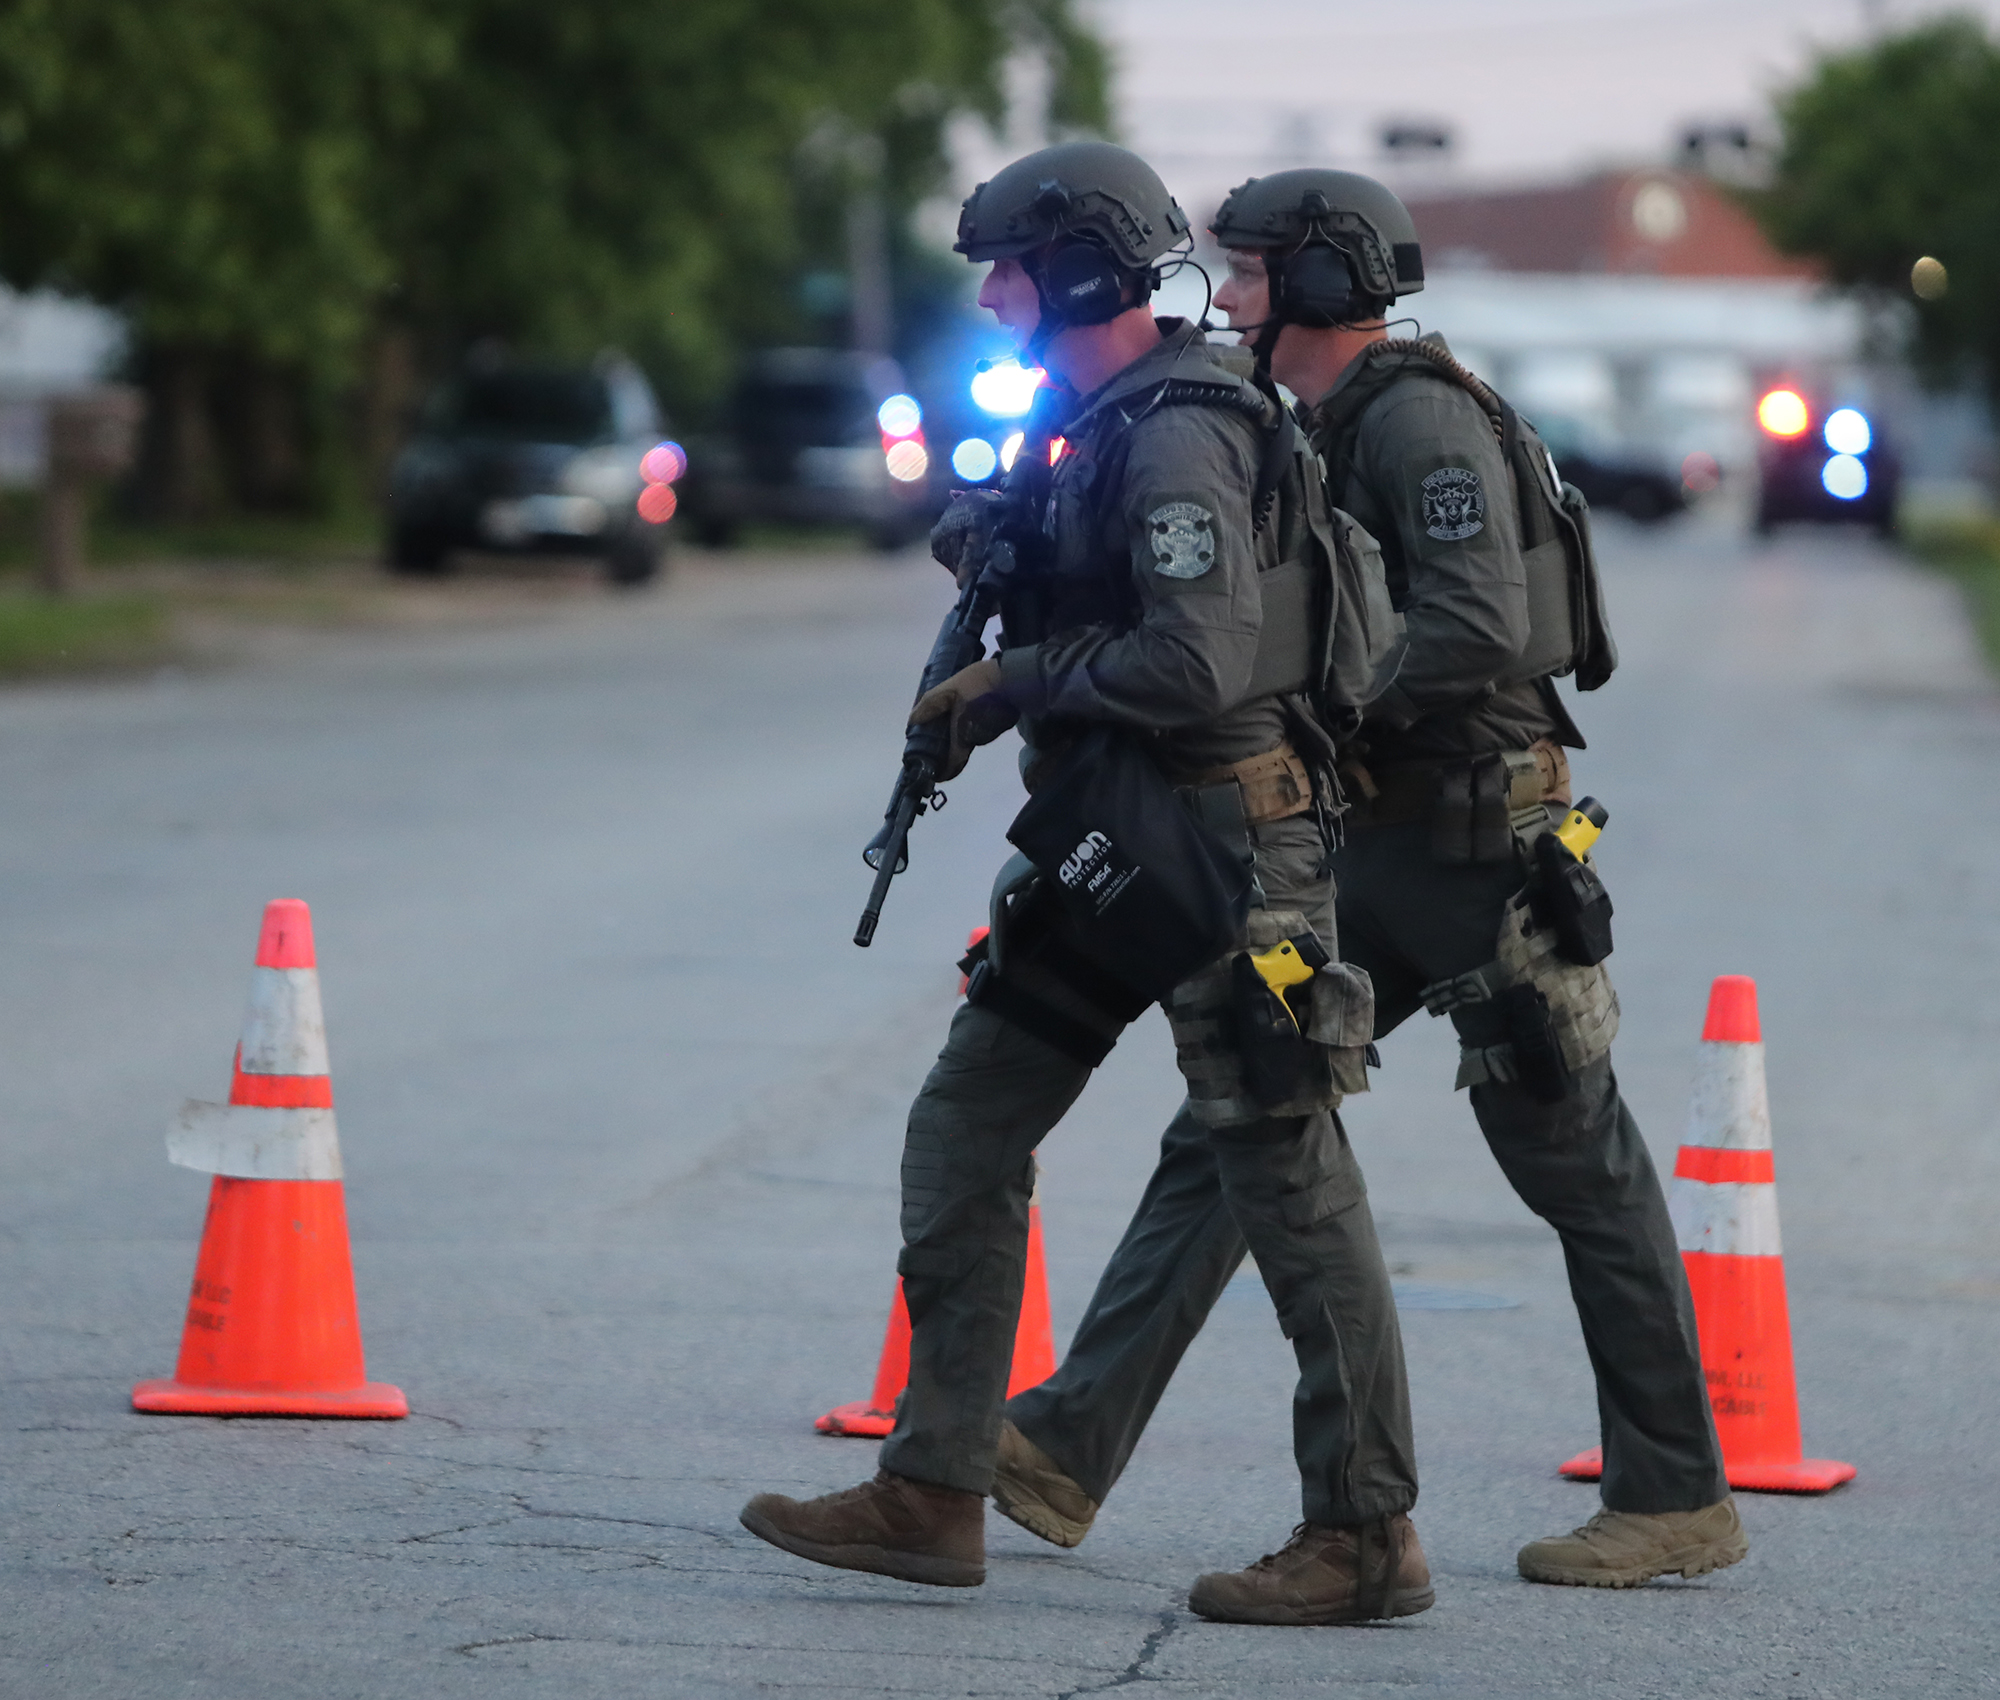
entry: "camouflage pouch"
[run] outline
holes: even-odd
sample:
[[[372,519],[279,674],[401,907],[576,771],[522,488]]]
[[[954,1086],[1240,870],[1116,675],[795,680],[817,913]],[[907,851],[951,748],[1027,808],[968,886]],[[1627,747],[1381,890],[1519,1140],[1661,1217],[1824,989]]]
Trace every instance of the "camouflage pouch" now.
[[[1336,961],[1319,970],[1310,985],[1311,1013],[1306,1025],[1308,1036],[1325,1051],[1336,1092],[1344,1096],[1369,1090],[1367,1072],[1375,1022],[1375,997],[1372,981],[1365,971],[1353,965]]]
[[[1207,1127],[1230,1127],[1272,1117],[1305,1115],[1337,1106],[1344,1094],[1367,1089],[1365,1058],[1374,1022],[1373,986],[1364,971],[1334,961],[1321,969],[1286,1000],[1293,1015],[1277,1014],[1270,1024],[1296,1022],[1288,1095],[1275,1099],[1256,1089],[1276,1078],[1259,1034],[1246,1029],[1257,1013],[1246,1004],[1245,972],[1255,975],[1246,958],[1311,930],[1303,911],[1252,909],[1241,946],[1178,985],[1164,1002],[1194,1116]]]
[[[1426,1005],[1435,1016],[1470,1003],[1491,1000],[1502,1003],[1509,988],[1532,987],[1546,1007],[1547,1025],[1563,1066],[1571,1077],[1608,1052],[1619,1028],[1619,1004],[1603,963],[1583,967],[1564,958],[1555,928],[1538,924],[1525,892],[1510,900],[1503,912],[1495,962],[1482,969],[1423,989]],[[1490,1081],[1527,1083],[1516,1044],[1463,1047],[1455,1086],[1461,1088]]]

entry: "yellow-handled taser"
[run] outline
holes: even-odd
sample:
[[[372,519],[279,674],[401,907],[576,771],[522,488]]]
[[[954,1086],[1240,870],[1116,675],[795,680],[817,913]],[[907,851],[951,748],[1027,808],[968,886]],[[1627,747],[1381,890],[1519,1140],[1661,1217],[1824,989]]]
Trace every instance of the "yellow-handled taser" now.
[[[1576,804],[1555,831],[1555,837],[1580,861],[1587,854],[1601,834],[1608,820],[1608,811],[1593,797],[1585,797]]]
[[[1250,953],[1250,961],[1266,984],[1276,995],[1297,1028],[1298,1018],[1284,996],[1290,987],[1305,983],[1313,978],[1316,968],[1306,960],[1291,940],[1286,939],[1263,953]]]

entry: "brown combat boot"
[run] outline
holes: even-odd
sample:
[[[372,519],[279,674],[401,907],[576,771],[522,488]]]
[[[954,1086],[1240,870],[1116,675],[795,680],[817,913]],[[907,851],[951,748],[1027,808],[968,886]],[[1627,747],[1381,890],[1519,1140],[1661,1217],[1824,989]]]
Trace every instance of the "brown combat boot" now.
[[[1413,1615],[1428,1609],[1435,1601],[1430,1575],[1417,1534],[1407,1515],[1397,1514],[1357,1527],[1332,1528],[1301,1522],[1284,1548],[1237,1573],[1210,1573],[1199,1578],[1190,1591],[1188,1605],[1198,1614],[1215,1621],[1286,1625],[1342,1624]]]
[[[793,1554],[824,1565],[870,1572],[935,1586],[968,1587],[984,1583],[984,1498],[978,1494],[927,1484],[880,1470],[872,1482],[803,1502],[770,1492],[752,1497],[739,1516],[743,1525],[760,1538]]]
[[[1099,1507],[1060,1467],[1013,1424],[1003,1419],[991,1496],[997,1510],[1042,1539],[1065,1548],[1076,1548],[1088,1533]]]
[[[1531,1542],[1516,1555],[1519,1574],[1532,1581],[1577,1586],[1634,1587],[1672,1571],[1690,1579],[1733,1564],[1747,1555],[1747,1540],[1732,1497],[1692,1512],[1645,1514],[1601,1510],[1573,1533]]]

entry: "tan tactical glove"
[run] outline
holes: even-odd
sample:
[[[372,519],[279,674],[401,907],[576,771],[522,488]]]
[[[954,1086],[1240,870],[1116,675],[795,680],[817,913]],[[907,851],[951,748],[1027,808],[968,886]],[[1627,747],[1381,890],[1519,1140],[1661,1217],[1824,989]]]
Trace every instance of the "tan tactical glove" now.
[[[910,725],[922,724],[950,714],[950,747],[940,779],[951,780],[964,770],[973,748],[992,742],[1015,723],[1019,713],[999,695],[1000,665],[997,657],[988,657],[972,664],[920,696],[910,715]]]
[[[994,517],[1001,500],[998,492],[979,490],[958,493],[931,530],[930,541],[933,557],[954,574],[962,588],[969,572],[982,564]]]

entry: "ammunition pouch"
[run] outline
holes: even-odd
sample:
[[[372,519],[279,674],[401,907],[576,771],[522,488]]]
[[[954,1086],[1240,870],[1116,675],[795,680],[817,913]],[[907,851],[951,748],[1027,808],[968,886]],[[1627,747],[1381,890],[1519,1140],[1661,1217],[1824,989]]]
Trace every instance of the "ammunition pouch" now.
[[[1503,912],[1495,961],[1423,988],[1420,995],[1433,1017],[1489,1005],[1505,1038],[1496,1043],[1464,1043],[1455,1087],[1462,1088],[1489,1082],[1517,1083],[1543,1103],[1561,1102],[1575,1075],[1609,1051],[1619,1025],[1619,1003],[1601,961],[1587,965],[1565,960],[1555,927],[1538,923],[1533,900],[1526,891],[1510,900]]]
[[[1164,1002],[1194,1116],[1207,1127],[1231,1127],[1271,1117],[1301,1116],[1337,1106],[1343,1095],[1366,1090],[1374,1021],[1374,992],[1367,974],[1353,965],[1328,960],[1302,911],[1259,909],[1249,912],[1240,946],[1184,981]],[[1321,965],[1310,979],[1280,995],[1267,984],[1249,958],[1289,940]]]
[[[1531,750],[1497,752],[1439,770],[1431,823],[1431,857],[1435,863],[1484,865],[1506,861],[1515,854],[1515,819],[1531,810],[1541,817],[1542,777]]]

